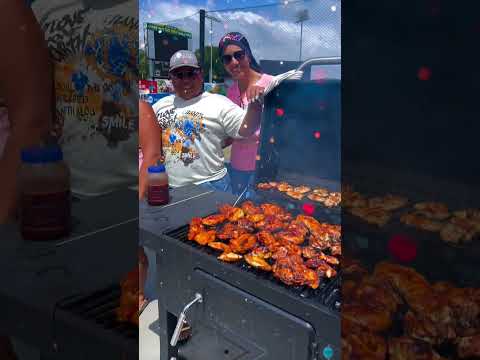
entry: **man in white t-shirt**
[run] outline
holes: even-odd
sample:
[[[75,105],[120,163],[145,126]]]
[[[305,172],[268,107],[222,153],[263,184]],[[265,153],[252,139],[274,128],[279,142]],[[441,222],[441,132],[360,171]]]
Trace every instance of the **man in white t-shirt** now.
[[[238,138],[248,137],[253,134],[260,124],[262,105],[258,100],[249,104],[247,110],[242,109],[225,97],[221,95],[204,92],[203,85],[203,75],[193,51],[180,50],[171,57],[170,64],[170,75],[176,94],[161,99],[153,107],[163,134],[163,150],[170,186],[178,187],[190,184],[202,185],[225,191],[231,191],[230,182],[224,162],[222,143],[227,137]],[[258,90],[257,98],[261,98],[261,90]]]

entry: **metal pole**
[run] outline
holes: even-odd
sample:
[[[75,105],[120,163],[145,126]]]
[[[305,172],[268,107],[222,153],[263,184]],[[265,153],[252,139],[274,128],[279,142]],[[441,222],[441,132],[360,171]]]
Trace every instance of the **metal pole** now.
[[[205,10],[201,9],[203,10],[200,10],[200,21],[199,48],[200,58],[199,60],[201,68],[203,69],[205,52],[204,44],[205,42]]]
[[[210,70],[209,79],[209,83],[212,83],[213,65],[212,63],[213,59],[213,21],[214,20],[210,19],[211,23],[210,32]]]
[[[300,22],[301,27],[300,42],[300,46],[299,61],[301,61],[302,57],[302,50],[303,34],[303,21]]]

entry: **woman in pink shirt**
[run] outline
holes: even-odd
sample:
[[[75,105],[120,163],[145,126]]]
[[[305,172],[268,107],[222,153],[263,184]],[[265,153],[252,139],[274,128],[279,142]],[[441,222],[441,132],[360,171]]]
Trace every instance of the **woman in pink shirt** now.
[[[219,52],[226,71],[229,73],[234,81],[233,85],[227,90],[227,97],[239,106],[245,108],[250,100],[255,97],[258,92],[258,88],[266,88],[272,80],[273,76],[263,73],[260,67],[252,54],[248,41],[243,35],[237,32],[230,32],[223,36],[219,44]],[[231,152],[231,165],[230,174],[233,192],[237,194],[242,193],[245,188],[253,185],[257,151],[258,149],[260,129],[258,129],[254,135],[245,139],[233,140]]]

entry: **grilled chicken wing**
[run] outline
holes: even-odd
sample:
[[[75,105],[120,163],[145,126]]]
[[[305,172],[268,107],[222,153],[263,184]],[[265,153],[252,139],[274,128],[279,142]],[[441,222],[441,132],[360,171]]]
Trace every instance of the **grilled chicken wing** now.
[[[227,253],[231,252],[230,246],[226,244],[221,242],[214,242],[216,241],[208,243],[208,246],[216,250],[219,250],[223,252]]]
[[[297,192],[293,190],[289,191],[286,191],[285,194],[290,197],[297,200],[301,200],[306,195],[303,193]]]
[[[278,240],[283,244],[287,244],[290,243],[299,245],[303,243],[304,242],[304,238],[301,234],[297,234],[291,231],[281,231],[275,235]]]
[[[224,215],[228,218],[229,214],[233,211],[233,206],[229,204],[223,204],[218,207],[220,213]]]
[[[342,338],[346,341],[351,349],[351,356],[348,360],[358,359],[379,360],[385,360],[387,353],[387,343],[383,337],[357,325],[346,319],[342,318],[341,331]]]
[[[342,249],[341,244],[337,243],[339,244],[335,244],[330,247],[331,254],[334,256],[341,256],[342,254]]]
[[[280,182],[277,186],[277,190],[281,192],[286,192],[291,191],[293,190],[293,186],[285,182]]]
[[[272,252],[265,246],[257,246],[251,251],[251,255],[257,257],[259,257],[263,259],[268,259],[272,257]]]
[[[272,268],[275,277],[281,281],[288,285],[306,285],[314,289],[318,288],[320,280],[317,273],[313,270],[306,267],[300,255],[292,255],[278,258]]]
[[[271,232],[277,231],[283,229],[288,225],[277,216],[273,215],[267,215],[264,220],[255,223],[255,227],[258,229],[266,231]]]
[[[194,217],[192,219],[190,223],[188,235],[188,240],[192,241],[198,233],[204,231],[204,227],[202,224],[202,218]]]
[[[217,258],[225,262],[235,262],[241,260],[243,256],[232,252],[224,252]]]
[[[257,207],[252,201],[246,201],[242,203],[240,207],[246,215],[252,215],[261,214],[262,212],[261,208]]]
[[[265,204],[261,204],[260,206],[262,210],[265,215],[275,215],[282,214],[284,213],[284,209],[277,205],[268,203],[263,203]]]
[[[208,226],[214,226],[219,224],[226,220],[224,219],[226,218],[224,214],[215,214],[206,217],[202,219],[202,224]]]
[[[266,271],[271,271],[272,269],[271,265],[262,258],[258,256],[256,256],[251,253],[244,256],[245,261],[250,265],[256,268]]]
[[[389,338],[388,351],[389,359],[394,360],[408,360],[412,359],[427,360],[440,360],[445,359],[434,351],[430,344],[407,337]]]
[[[269,190],[276,187],[277,186],[273,186],[268,183],[258,183],[257,186],[258,189],[265,190]]]
[[[305,263],[305,265],[309,268],[316,270],[319,276],[322,277],[330,278],[335,277],[337,273],[335,269],[334,269],[326,262],[317,257],[318,258],[314,258],[308,259]]]
[[[241,235],[246,233],[246,229],[240,228],[235,224],[231,223],[226,223],[223,227],[217,234],[217,238],[221,239],[222,240],[227,240],[233,238],[238,237]]]
[[[116,316],[118,321],[123,322],[130,322],[138,326],[139,308],[139,271],[137,266],[133,271],[129,272],[121,282],[120,284],[121,288],[121,293],[120,297],[119,306],[116,310]]]
[[[250,214],[245,218],[254,223],[257,223],[264,220],[265,219],[265,215],[262,213],[258,213],[260,214]]]
[[[203,231],[197,234],[194,239],[197,243],[204,246],[210,243],[210,242],[214,242],[216,237],[216,231],[214,230],[210,230],[206,231]]]
[[[239,228],[244,230],[247,232],[253,232],[255,229],[255,224],[251,221],[246,218],[242,217],[237,222],[238,229]]]
[[[245,215],[242,209],[240,208],[235,207],[229,215],[228,218],[229,221],[234,222],[238,221],[239,220],[245,216]]]
[[[311,261],[310,263],[312,264],[324,262],[331,265],[339,265],[339,261],[336,257],[327,255],[320,251],[318,251],[317,254],[307,260]]]
[[[255,247],[257,243],[257,239],[256,235],[248,234],[244,234],[236,238],[231,239],[229,244],[232,251],[236,253],[241,254],[247,253],[247,252]]]
[[[288,244],[283,244],[276,249],[273,253],[272,258],[277,259],[294,255],[295,256],[301,256],[302,252],[302,248],[299,246],[295,244],[291,243],[286,243]]]
[[[261,232],[257,233],[257,238],[260,244],[262,244],[265,246],[272,252],[276,251],[281,245],[279,241],[269,232],[265,231],[259,231]]]
[[[436,202],[421,202],[423,203],[418,203],[413,206],[421,213],[428,218],[439,220],[443,220],[449,217],[450,215],[448,208],[445,204]]]
[[[464,337],[459,339],[457,343],[458,354],[460,358],[480,358],[480,335],[476,335],[474,336]]]
[[[309,192],[311,189],[311,188],[307,186],[302,185],[300,186],[294,187],[294,190],[295,192],[304,194]]]

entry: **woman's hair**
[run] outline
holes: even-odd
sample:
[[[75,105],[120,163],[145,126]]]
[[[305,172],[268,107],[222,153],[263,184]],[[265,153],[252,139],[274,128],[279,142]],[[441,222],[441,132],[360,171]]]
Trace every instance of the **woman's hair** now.
[[[222,58],[224,51],[228,45],[236,45],[243,49],[246,54],[250,59],[250,68],[260,73],[264,73],[263,72],[260,66],[257,62],[253,55],[249,44],[247,40],[241,33],[237,32],[229,32],[222,37],[219,43],[219,53]]]

